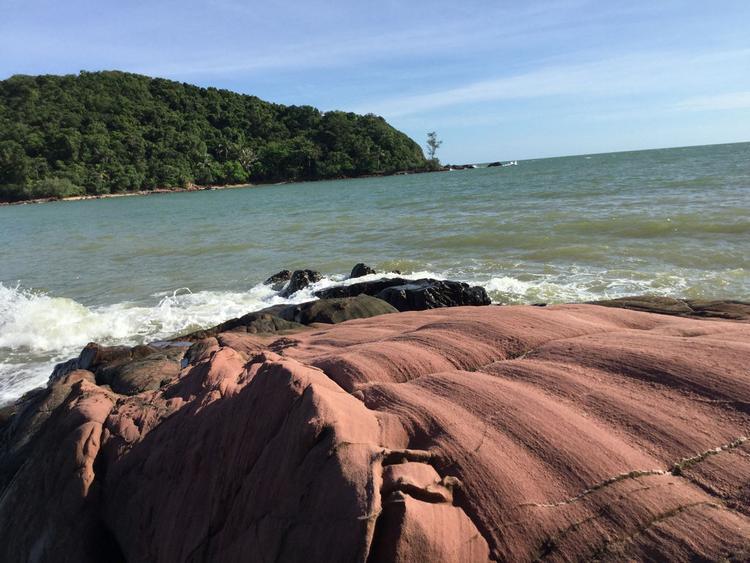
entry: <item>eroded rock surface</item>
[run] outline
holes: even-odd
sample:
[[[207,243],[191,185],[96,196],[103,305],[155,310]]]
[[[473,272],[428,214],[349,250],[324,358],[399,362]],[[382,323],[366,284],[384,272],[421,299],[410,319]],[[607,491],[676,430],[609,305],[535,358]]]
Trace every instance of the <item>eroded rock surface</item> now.
[[[545,307],[464,307],[383,315],[281,335],[232,330],[211,335],[186,350],[180,372],[158,387],[127,395],[98,383],[93,371],[73,371],[55,381],[56,390],[33,396],[0,427],[0,457],[7,456],[17,435],[24,435],[24,462],[7,468],[0,492],[0,561],[409,561],[748,560],[750,553],[750,323],[690,319],[591,305]],[[41,409],[52,410],[42,421],[33,415]],[[106,350],[107,363],[120,361]]]

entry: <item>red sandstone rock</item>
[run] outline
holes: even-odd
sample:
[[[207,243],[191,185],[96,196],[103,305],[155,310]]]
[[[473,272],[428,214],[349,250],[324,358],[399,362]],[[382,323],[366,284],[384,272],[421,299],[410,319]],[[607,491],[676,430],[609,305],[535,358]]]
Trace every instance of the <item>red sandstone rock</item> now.
[[[93,561],[121,557],[134,561],[502,561],[749,560],[750,549],[750,323],[723,320],[697,320],[588,305],[546,307],[471,307],[386,315],[299,332],[284,338],[237,332],[219,334],[193,346],[179,375],[161,387],[130,396],[112,394],[80,376],[67,399],[32,438],[30,459],[0,493],[0,560]]]

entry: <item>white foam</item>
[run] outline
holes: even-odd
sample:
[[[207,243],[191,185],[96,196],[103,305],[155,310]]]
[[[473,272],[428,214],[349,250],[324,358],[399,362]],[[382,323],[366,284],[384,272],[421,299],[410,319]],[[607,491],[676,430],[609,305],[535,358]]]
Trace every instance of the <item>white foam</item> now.
[[[273,305],[285,303],[299,303],[315,299],[314,292],[336,285],[347,285],[388,277],[446,279],[445,275],[428,270],[405,274],[375,274],[353,279],[337,276],[327,277],[285,299],[269,286],[258,284],[245,291],[224,292],[210,291],[192,292],[187,288],[152,295],[153,305],[146,305],[127,302],[97,307],[88,307],[74,300],[0,284],[0,404],[14,399],[30,389],[45,384],[55,364],[78,355],[82,347],[92,341],[108,344],[134,344],[168,338],[191,331],[212,326],[232,318]],[[564,273],[530,274],[479,279],[451,274],[449,278],[483,286],[494,302],[504,303],[563,302],[578,302],[645,293],[669,295],[684,293],[687,287],[685,279],[673,274],[635,276],[633,272],[599,271],[580,271],[573,267]]]
[[[632,272],[620,273],[613,271],[581,271],[573,268],[564,274],[526,275],[527,279],[522,280],[508,276],[494,277],[480,283],[487,291],[493,302],[519,304],[541,302],[555,303],[592,301],[641,294],[670,295],[679,295],[685,292],[687,285],[685,278],[672,274],[645,275],[640,278]]]
[[[153,295],[154,305],[146,306],[127,302],[97,307],[88,307],[72,299],[34,292],[18,287],[8,287],[0,283],[0,404],[13,400],[29,390],[45,384],[55,364],[78,355],[82,347],[92,341],[110,345],[121,344],[132,345],[166,338],[213,325],[273,305],[285,303],[299,303],[315,299],[314,292],[336,285],[346,285],[388,277],[402,277],[412,279],[428,277],[442,278],[435,273],[424,271],[401,276],[397,274],[376,274],[348,280],[341,276],[326,277],[286,299],[268,286],[259,284],[243,292],[220,292],[210,291],[192,292],[187,288]]]

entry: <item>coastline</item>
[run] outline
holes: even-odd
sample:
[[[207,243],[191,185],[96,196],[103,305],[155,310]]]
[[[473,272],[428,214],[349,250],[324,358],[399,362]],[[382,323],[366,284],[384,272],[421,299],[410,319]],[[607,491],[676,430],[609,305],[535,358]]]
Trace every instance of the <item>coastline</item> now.
[[[9,206],[57,202],[105,199],[163,194],[180,193],[202,191],[208,191],[239,188],[246,187],[253,187],[261,184],[233,184],[229,185],[216,185],[202,186],[194,185],[184,188],[157,188],[153,190],[142,190],[130,192],[126,192],[105,194],[91,194],[58,198],[41,198],[11,202],[0,202],[0,206]]]
[[[378,174],[369,174],[356,176],[299,180],[286,180],[277,182],[207,185],[203,186],[194,184],[184,188],[177,187],[173,188],[156,188],[152,190],[140,190],[136,191],[104,194],[91,194],[58,198],[50,197],[9,202],[0,200],[0,207],[9,206],[67,201],[76,201],[105,199],[127,197],[206,191],[215,191],[219,190],[281,185],[296,183],[321,182],[408,175],[451,171],[451,167],[443,167],[435,170],[409,170]]]

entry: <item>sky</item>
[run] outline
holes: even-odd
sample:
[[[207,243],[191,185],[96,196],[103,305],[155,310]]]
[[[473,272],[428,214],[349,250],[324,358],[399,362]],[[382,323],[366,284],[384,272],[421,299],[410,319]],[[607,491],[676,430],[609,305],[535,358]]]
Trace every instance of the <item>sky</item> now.
[[[574,0],[509,2],[373,0],[286,1],[194,0],[0,0],[0,79],[16,74],[64,74],[87,70],[118,69],[251,94],[276,102],[383,115],[390,123],[424,145],[427,132],[435,130],[444,143],[437,154],[444,163],[481,162],[662,147],[748,141],[750,135],[750,2],[746,0],[631,0],[627,2]]]

